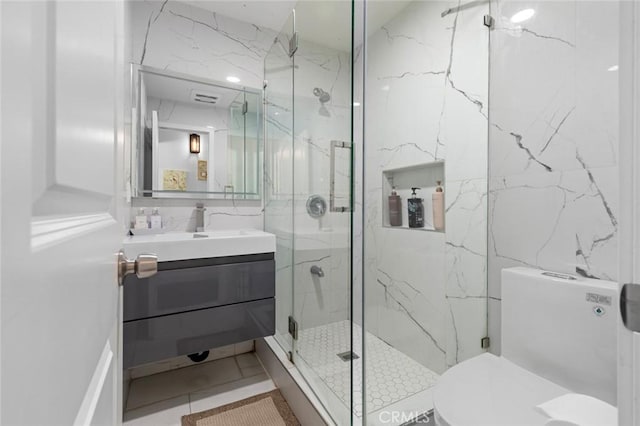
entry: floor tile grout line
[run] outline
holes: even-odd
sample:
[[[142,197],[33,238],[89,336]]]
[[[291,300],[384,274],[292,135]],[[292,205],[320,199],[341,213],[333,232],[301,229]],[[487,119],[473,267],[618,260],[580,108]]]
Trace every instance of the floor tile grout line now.
[[[159,400],[149,403],[127,410],[127,411],[131,411],[150,406],[159,403],[169,401],[169,400],[181,397],[188,396],[193,393],[197,393],[202,392],[213,389],[217,387],[225,385],[244,379],[240,372],[240,378],[219,383],[212,386],[191,391]]]
[[[213,389],[243,380],[252,378],[263,374],[274,384],[274,388],[277,389],[272,379],[268,374],[266,370],[262,364],[259,364],[263,367],[263,371],[250,376],[243,376],[240,371],[240,377],[237,379],[227,381],[219,383],[209,387],[189,391],[186,393],[181,394],[162,399],[132,408],[125,411],[125,413],[128,412],[133,411],[175,399],[187,396],[189,403],[189,407],[190,413],[192,409],[191,406],[191,399],[193,394],[195,394],[209,391]]]

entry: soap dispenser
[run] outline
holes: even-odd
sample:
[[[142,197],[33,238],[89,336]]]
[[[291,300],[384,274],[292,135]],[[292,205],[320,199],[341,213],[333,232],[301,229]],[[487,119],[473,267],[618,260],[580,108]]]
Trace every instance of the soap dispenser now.
[[[424,227],[424,206],[422,198],[417,198],[416,190],[421,188],[413,187],[412,190],[412,198],[408,199],[408,208],[409,228],[420,228]]]
[[[141,229],[148,229],[149,227],[148,218],[145,212],[144,208],[140,208],[137,215],[135,216],[134,229],[138,230]]]
[[[402,213],[401,200],[400,196],[396,193],[396,187],[394,186],[391,194],[388,198],[388,203],[389,221],[391,226],[402,226]]]
[[[158,208],[154,208],[150,217],[150,228],[153,229],[158,230],[162,229],[162,218],[159,212]]]
[[[433,219],[433,223],[434,229],[440,231],[444,229],[444,198],[443,189],[441,185],[442,181],[437,181],[437,186],[435,191],[432,195]]]

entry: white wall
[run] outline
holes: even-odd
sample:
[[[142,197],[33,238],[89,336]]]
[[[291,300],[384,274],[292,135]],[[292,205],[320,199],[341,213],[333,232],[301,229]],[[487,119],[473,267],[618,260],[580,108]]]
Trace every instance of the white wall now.
[[[168,123],[182,125],[190,125],[200,127],[213,127],[213,143],[215,147],[213,154],[213,162],[209,161],[208,144],[204,139],[200,140],[202,150],[196,159],[208,161],[209,176],[207,181],[197,181],[195,173],[196,167],[195,156],[189,155],[190,159],[194,164],[187,169],[194,172],[193,178],[198,185],[194,186],[200,190],[205,190],[208,186],[210,191],[224,192],[224,186],[228,183],[227,164],[227,152],[229,133],[229,110],[215,107],[201,107],[150,97],[148,101],[148,109],[158,111],[158,119],[160,123]],[[162,171],[158,171],[161,177]]]
[[[223,82],[230,74],[241,79],[240,85],[261,89],[263,78],[263,59],[275,36],[274,31],[245,22],[240,21],[192,6],[175,2],[157,1],[134,1],[126,3],[130,9],[133,44],[133,61],[139,64]],[[206,201],[207,210],[205,220],[206,229],[211,230],[229,228],[263,228],[263,201]],[[195,225],[193,213],[195,201],[157,200],[134,200],[131,214],[132,218],[139,207],[158,207],[165,223],[170,231],[180,231],[193,230]]]
[[[158,189],[163,189],[164,170],[181,170],[186,171],[186,188],[191,191],[196,191],[203,192],[209,190],[220,190],[217,186],[210,189],[208,187],[212,180],[215,182],[215,171],[212,163],[209,159],[209,153],[212,146],[209,140],[209,134],[200,134],[200,154],[191,154],[189,147],[189,140],[191,132],[188,130],[182,130],[168,129],[159,127],[159,140],[157,153],[158,157],[157,180]],[[207,165],[209,172],[207,180],[198,180],[198,161],[201,160],[209,161]]]
[[[525,4],[537,12],[532,19],[519,25],[510,24],[509,17],[526,6],[521,1],[499,0],[492,3],[492,13],[496,20],[496,27],[492,34],[491,69],[489,239],[489,268],[490,324],[493,350],[499,353],[500,327],[500,270],[505,267],[526,266],[613,280],[617,280],[618,213],[618,73],[613,66],[618,65],[619,12],[617,2],[541,1]]]

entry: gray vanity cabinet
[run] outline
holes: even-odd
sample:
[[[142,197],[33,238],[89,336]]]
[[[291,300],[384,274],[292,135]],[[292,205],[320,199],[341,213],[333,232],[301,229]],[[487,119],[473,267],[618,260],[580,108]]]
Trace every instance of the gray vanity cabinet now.
[[[124,282],[123,335],[124,369],[177,356],[201,352],[212,348],[271,335],[275,333],[275,265],[273,253],[238,256],[159,262],[157,275],[142,280],[133,275],[127,276]]]

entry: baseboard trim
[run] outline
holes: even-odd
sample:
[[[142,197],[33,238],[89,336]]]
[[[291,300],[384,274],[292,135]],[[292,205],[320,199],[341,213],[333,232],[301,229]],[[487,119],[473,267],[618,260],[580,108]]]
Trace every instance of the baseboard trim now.
[[[311,390],[293,364],[288,361],[286,354],[272,336],[255,340],[255,347],[256,353],[268,373],[301,423],[306,426],[336,426],[329,414]]]

